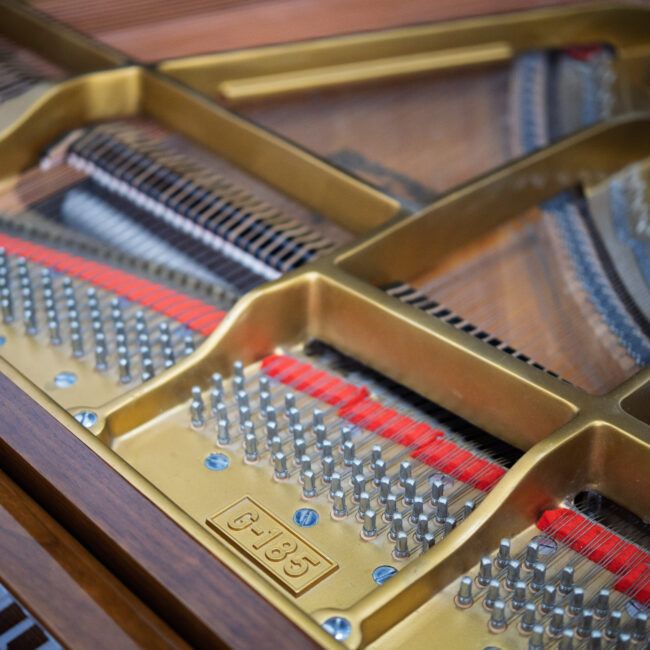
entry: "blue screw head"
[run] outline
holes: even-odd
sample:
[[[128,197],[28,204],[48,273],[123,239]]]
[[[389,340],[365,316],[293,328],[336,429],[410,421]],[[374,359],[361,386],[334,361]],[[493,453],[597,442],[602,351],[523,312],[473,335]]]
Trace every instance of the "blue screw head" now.
[[[397,573],[397,569],[391,566],[387,565],[380,565],[374,569],[372,573],[372,577],[375,583],[382,585]]]
[[[6,342],[6,337],[2,336],[0,336],[0,346],[3,346]]]
[[[301,508],[295,511],[293,516],[293,520],[298,526],[307,528],[312,527],[318,523],[319,517],[318,513],[314,510],[310,508]]]
[[[208,469],[214,471],[221,471],[225,470],[229,467],[230,463],[229,457],[225,454],[217,452],[209,454],[204,461],[204,466]]]
[[[68,371],[61,371],[55,376],[54,381],[55,385],[59,388],[67,388],[73,386],[77,381],[77,376],[74,372]]]
[[[331,635],[336,641],[345,641],[350,635],[352,630],[352,626],[349,620],[340,616],[333,616],[326,620],[322,625],[323,629]]]
[[[98,417],[96,413],[88,410],[84,410],[79,412],[74,416],[77,421],[81,423],[84,427],[89,428],[93,426],[97,423]]]

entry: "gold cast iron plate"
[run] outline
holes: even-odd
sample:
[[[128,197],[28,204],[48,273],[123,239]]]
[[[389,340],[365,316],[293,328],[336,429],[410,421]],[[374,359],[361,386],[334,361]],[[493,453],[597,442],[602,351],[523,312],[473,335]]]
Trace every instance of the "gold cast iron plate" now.
[[[249,497],[245,497],[206,520],[207,525],[223,537],[295,596],[300,595],[339,568],[337,564],[285,525],[267,510]]]

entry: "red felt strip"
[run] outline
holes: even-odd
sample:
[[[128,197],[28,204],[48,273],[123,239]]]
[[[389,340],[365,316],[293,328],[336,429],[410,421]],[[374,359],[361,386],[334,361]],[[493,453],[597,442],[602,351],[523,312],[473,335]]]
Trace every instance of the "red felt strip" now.
[[[4,248],[8,254],[24,257],[28,260],[88,282],[128,300],[135,302],[175,320],[188,328],[208,336],[224,317],[225,313],[208,304],[157,284],[103,264],[0,233],[0,247]]]
[[[599,524],[592,522],[582,515],[566,508],[545,511],[536,524],[538,529],[550,535],[558,541],[563,542],[577,552],[619,577],[614,586],[616,590],[631,596],[642,604],[650,603],[650,554],[623,539]]]

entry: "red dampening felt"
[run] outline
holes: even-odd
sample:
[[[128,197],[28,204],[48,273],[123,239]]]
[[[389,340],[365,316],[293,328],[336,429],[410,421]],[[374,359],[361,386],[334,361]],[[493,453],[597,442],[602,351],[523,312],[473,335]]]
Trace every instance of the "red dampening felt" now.
[[[0,245],[8,254],[19,256],[53,270],[88,282],[97,287],[113,293],[123,298],[141,305],[166,316],[205,336],[211,333],[224,317],[225,313],[208,304],[153,282],[141,278],[109,266],[0,233]]]
[[[558,541],[564,543],[577,552],[606,569],[617,577],[614,587],[617,591],[627,594],[642,604],[650,603],[650,555],[635,545],[626,541],[600,524],[594,523],[582,515],[565,507],[546,511],[537,522],[537,527]]]
[[[370,398],[368,388],[351,384],[329,373],[287,355],[270,355],[263,360],[262,367],[265,373],[286,385],[330,405],[338,407],[338,415],[343,419],[405,446],[413,447],[410,456],[483,491],[488,491],[506,471],[499,465],[478,457],[446,438],[444,431],[413,419]]]

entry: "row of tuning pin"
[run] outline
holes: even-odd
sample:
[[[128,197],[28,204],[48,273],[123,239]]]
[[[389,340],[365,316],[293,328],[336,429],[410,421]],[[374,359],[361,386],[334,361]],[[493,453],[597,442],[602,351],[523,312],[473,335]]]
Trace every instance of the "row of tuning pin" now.
[[[157,364],[165,369],[175,365],[178,355],[190,355],[195,349],[193,336],[187,334],[180,347],[175,341],[174,332],[168,321],[158,322],[158,338],[153,342],[158,350],[154,351],[145,312],[129,307],[126,316],[120,299],[86,286],[86,304],[79,303],[77,292],[80,284],[68,276],[57,276],[49,269],[29,264],[23,257],[16,260],[14,274],[11,258],[0,248],[0,305],[3,323],[12,324],[19,318],[14,293],[19,293],[22,306],[22,318],[27,335],[35,337],[41,332],[41,320],[43,316],[50,345],[61,346],[64,342],[61,313],[65,314],[72,356],[81,359],[87,356],[89,332],[94,352],[94,366],[99,373],[110,369],[110,347],[105,328],[107,308],[109,310],[119,379],[123,384],[133,381],[133,356],[139,357],[140,379],[146,381],[154,376]],[[34,281],[32,265],[39,269],[40,284]],[[160,363],[153,362],[157,353],[161,356]],[[104,303],[110,300],[108,308]]]
[[[556,643],[563,650],[571,650],[578,642],[593,650],[608,646],[623,649],[635,644],[645,646],[648,640],[647,626],[648,614],[640,610],[630,617],[629,625],[623,626],[624,610],[611,607],[614,597],[608,588],[600,588],[586,607],[587,599],[585,589],[575,583],[575,565],[586,560],[581,558],[566,564],[549,580],[545,563],[540,561],[542,554],[550,550],[559,556],[556,543],[550,538],[540,536],[528,543],[524,552],[519,558],[512,558],[510,540],[502,539],[496,557],[484,556],[481,560],[475,577],[463,576],[454,601],[459,608],[468,608],[482,598],[482,605],[490,614],[488,625],[492,632],[502,632],[511,623],[517,621],[519,631],[530,636],[529,645],[530,650],[543,650],[545,644]],[[586,576],[592,580],[599,574],[598,569],[593,569]],[[619,601],[630,600],[622,594],[618,594]]]
[[[284,480],[296,475],[302,487],[303,496],[309,499],[323,494],[330,499],[333,518],[338,519],[354,516],[361,524],[361,536],[373,540],[385,531],[394,548],[394,556],[399,559],[408,558],[419,545],[423,552],[435,544],[436,537],[443,538],[474,510],[476,502],[472,497],[474,490],[460,483],[458,489],[452,489],[453,480],[437,472],[432,476],[427,466],[407,459],[409,450],[391,441],[375,444],[378,436],[351,426],[330,411],[314,408],[311,397],[307,407],[298,408],[296,396],[279,385],[274,389],[268,377],[260,375],[256,409],[251,408],[255,403],[248,390],[243,364],[235,361],[230,399],[226,396],[222,375],[214,374],[209,398],[211,418],[206,415],[207,407],[200,387],[193,387],[190,409],[192,427],[201,430],[213,417],[217,445],[228,445],[240,436],[246,461],[253,464],[268,454],[276,480]],[[320,459],[320,469],[314,469],[314,455]],[[305,410],[310,414],[309,423],[302,422]],[[330,438],[337,429],[340,439],[333,442]],[[259,428],[265,431],[263,443],[258,438]],[[285,451],[286,444],[291,446],[291,451]],[[239,436],[233,422],[238,424]]]

